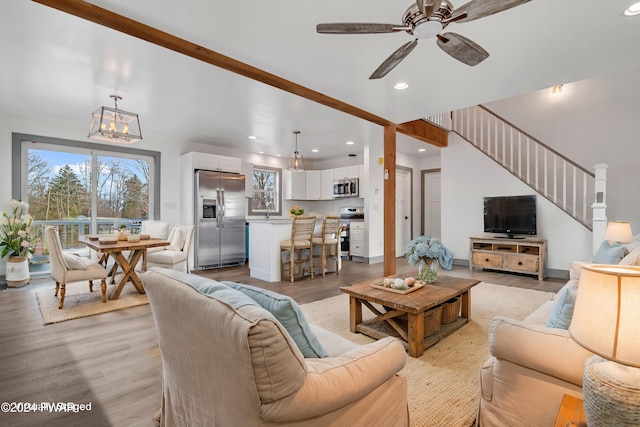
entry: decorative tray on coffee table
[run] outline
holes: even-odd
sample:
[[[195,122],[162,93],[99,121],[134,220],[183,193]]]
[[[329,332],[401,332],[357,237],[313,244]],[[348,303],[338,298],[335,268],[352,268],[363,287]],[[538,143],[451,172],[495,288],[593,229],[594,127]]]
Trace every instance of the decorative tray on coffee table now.
[[[385,287],[382,280],[371,284],[372,287],[390,292],[401,294],[407,294],[417,290],[425,286],[425,282],[419,281],[415,282],[414,286],[410,287],[406,289],[397,289],[389,287]]]

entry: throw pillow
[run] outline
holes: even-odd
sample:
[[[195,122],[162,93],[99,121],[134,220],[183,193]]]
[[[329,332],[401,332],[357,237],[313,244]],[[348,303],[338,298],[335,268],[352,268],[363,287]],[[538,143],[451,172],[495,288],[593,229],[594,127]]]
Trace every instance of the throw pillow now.
[[[636,265],[640,255],[640,246],[638,246],[630,252],[623,258],[619,261],[618,265],[622,265],[627,266]]]
[[[327,357],[328,354],[311,330],[310,326],[298,304],[290,297],[268,290],[247,285],[240,284],[233,282],[223,281],[223,283],[245,294],[256,301],[261,306],[268,311],[271,312],[287,331],[294,341],[305,358],[318,358]]]
[[[187,228],[185,227],[176,227],[173,232],[172,240],[170,242],[169,249],[176,251],[182,251],[184,244],[185,244]]]
[[[568,329],[571,322],[572,317],[575,305],[575,301],[578,288],[578,284],[572,284],[566,286],[561,290],[556,299],[556,304],[550,316],[545,324],[547,327],[563,329]]]
[[[624,248],[621,244],[617,243],[610,244],[608,241],[603,241],[593,258],[593,263],[598,264],[618,264],[624,255]]]
[[[87,269],[87,265],[84,260],[84,259],[79,256],[68,253],[63,253],[63,256],[66,262],[70,269],[75,270],[85,270]]]

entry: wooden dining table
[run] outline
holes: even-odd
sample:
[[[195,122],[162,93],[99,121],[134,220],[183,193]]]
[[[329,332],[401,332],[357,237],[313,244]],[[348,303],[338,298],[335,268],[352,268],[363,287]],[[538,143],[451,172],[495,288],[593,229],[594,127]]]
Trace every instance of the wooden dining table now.
[[[106,263],[108,257],[112,257],[116,263],[111,271],[112,279],[115,279],[115,273],[118,266],[121,270],[122,274],[115,288],[109,295],[109,299],[114,300],[119,298],[125,284],[130,281],[140,294],[144,294],[145,290],[139,277],[136,272],[135,268],[146,253],[147,249],[154,247],[168,246],[170,242],[165,240],[157,239],[148,239],[132,242],[124,240],[113,243],[100,242],[97,237],[85,236],[79,236],[79,241],[102,255],[99,263]],[[129,251],[128,258],[122,253]],[[146,269],[145,264],[142,269]]]

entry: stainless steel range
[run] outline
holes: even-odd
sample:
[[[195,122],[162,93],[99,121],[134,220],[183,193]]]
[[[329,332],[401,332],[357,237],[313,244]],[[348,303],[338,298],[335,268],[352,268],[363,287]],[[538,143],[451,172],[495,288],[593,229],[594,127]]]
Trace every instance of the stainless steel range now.
[[[350,243],[349,235],[350,224],[353,222],[364,222],[364,207],[344,207],[340,209],[340,219],[342,226],[342,230],[340,238],[341,259],[349,259]]]

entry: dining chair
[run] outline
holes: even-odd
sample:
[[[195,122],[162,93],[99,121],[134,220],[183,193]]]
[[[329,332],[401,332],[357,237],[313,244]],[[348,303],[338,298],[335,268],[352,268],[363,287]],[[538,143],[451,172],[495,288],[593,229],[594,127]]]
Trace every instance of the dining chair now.
[[[101,284],[102,302],[106,302],[106,284],[107,270],[102,266],[96,262],[63,251],[58,231],[56,227],[48,226],[45,230],[46,241],[49,252],[51,276],[54,280],[56,285],[55,296],[59,295],[59,309],[63,308],[66,290],[66,286],[68,283],[88,280],[89,288],[89,292],[93,292],[93,280],[101,279]]]
[[[341,226],[339,216],[325,216],[323,220],[321,235],[319,236],[314,236],[312,240],[313,246],[319,246],[321,249],[320,254],[315,256],[312,253],[312,268],[314,267],[313,258],[320,258],[320,266],[323,277],[325,276],[328,256],[334,258],[336,269],[336,275],[339,271],[339,238]]]
[[[304,264],[309,262],[309,267],[311,278],[313,278],[312,251],[312,240],[316,218],[315,216],[294,216],[292,219],[291,235],[289,239],[281,241],[280,245],[281,253],[281,277],[284,277],[285,265],[288,265],[288,271],[291,283],[294,282],[295,265],[300,265],[301,275],[304,275]],[[283,252],[289,251],[289,259],[285,264]]]
[[[190,273],[189,260],[193,237],[194,229],[194,225],[183,225],[177,224],[171,230],[167,238],[170,243],[169,246],[165,246],[153,251],[147,251],[146,258],[143,260],[142,271],[155,266],[168,268],[187,273]]]

